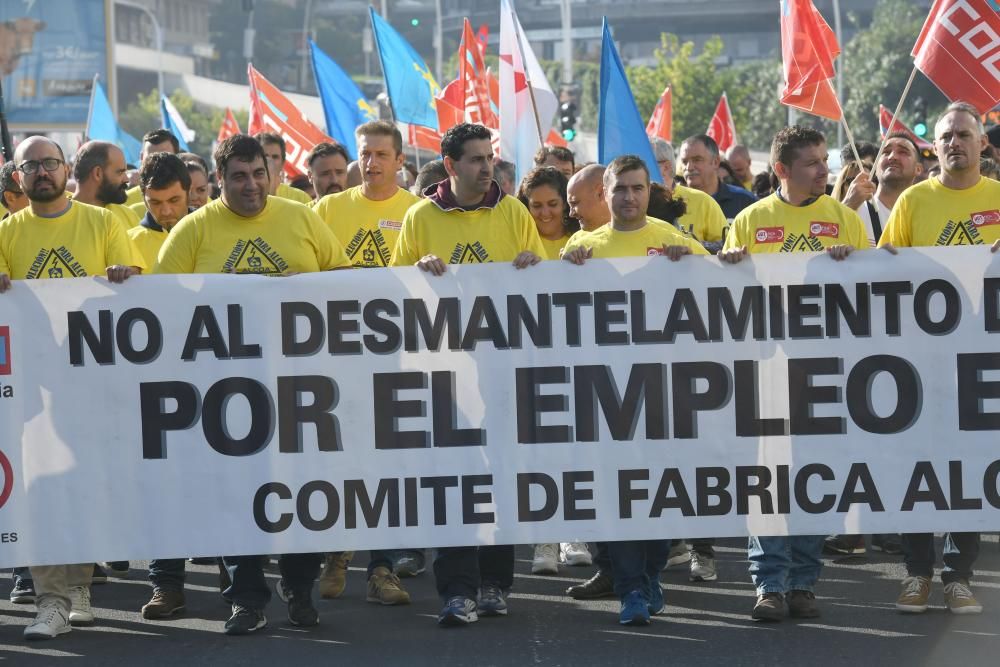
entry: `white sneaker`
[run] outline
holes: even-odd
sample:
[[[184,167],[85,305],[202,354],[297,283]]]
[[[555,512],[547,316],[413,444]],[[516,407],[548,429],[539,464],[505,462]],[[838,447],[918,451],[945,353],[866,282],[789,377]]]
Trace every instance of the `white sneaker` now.
[[[559,544],[535,544],[534,555],[531,572],[534,574],[558,574],[558,560]]]
[[[570,566],[588,566],[592,565],[592,556],[586,543],[575,542],[577,543],[561,543],[561,560]]]
[[[77,586],[69,588],[69,597],[71,601],[71,610],[69,616],[69,622],[73,625],[89,625],[94,623],[94,617],[91,606],[91,597],[89,587],[83,586]]]
[[[47,600],[38,610],[35,620],[25,628],[23,635],[25,639],[50,639],[62,634],[69,633],[71,628],[67,615],[60,604],[54,600]]]

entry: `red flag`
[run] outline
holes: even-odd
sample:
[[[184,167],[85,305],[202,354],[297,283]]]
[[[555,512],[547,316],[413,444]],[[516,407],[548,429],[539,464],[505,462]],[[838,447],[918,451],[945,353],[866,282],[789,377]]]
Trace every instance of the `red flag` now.
[[[893,124],[892,119],[892,114],[887,108],[880,104],[879,111],[879,121],[882,138],[893,132],[902,132],[907,134],[915,143],[919,149],[931,149],[933,145],[917,136],[914,132],[897,118]],[[890,123],[892,124],[891,130]]]
[[[554,128],[551,128],[545,142],[549,146],[555,146],[568,148],[568,143],[561,134],[557,132]]]
[[[721,153],[725,153],[729,148],[737,143],[735,124],[733,118],[726,93],[723,92],[710,123],[706,134],[716,142]]]
[[[228,137],[240,134],[240,129],[231,109],[227,107],[225,117],[219,131],[216,141],[220,143]]]
[[[487,48],[489,35],[489,28],[488,24],[482,24],[479,28],[476,35],[476,40],[480,47],[481,54],[485,57],[485,53]]]
[[[299,109],[257,71],[249,64],[248,70],[251,98],[251,105],[248,133],[253,134],[265,131],[277,133],[284,139],[286,146],[286,157],[285,172],[290,178],[307,173],[306,157],[315,145],[322,142],[337,143],[306,118]]]
[[[952,101],[965,100],[984,114],[1000,103],[1000,4],[995,0],[936,0],[932,7],[912,52],[916,67],[922,72]]]
[[[408,126],[408,143],[412,146],[432,151],[439,154],[441,150],[441,134],[431,128],[410,124]]]
[[[782,0],[780,21],[784,84],[780,100],[783,104],[839,122],[844,114],[830,80],[835,75],[833,63],[840,51],[835,34],[810,0]]]
[[[489,82],[482,51],[469,21],[465,18],[463,37],[458,53],[459,63],[459,74],[458,79],[464,89],[464,107],[466,121],[481,124],[493,130],[498,130],[498,119],[491,103]]]
[[[662,94],[655,107],[646,128],[646,135],[659,137],[669,142],[671,141],[672,131],[672,95],[670,86],[667,86]]]

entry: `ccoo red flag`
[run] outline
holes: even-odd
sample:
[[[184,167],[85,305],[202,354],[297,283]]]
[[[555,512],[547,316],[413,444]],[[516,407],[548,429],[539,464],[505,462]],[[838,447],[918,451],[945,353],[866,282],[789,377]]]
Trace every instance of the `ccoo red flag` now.
[[[780,21],[784,84],[780,100],[782,104],[837,121],[844,115],[839,102],[830,81],[835,74],[833,62],[841,52],[835,34],[810,0],[782,0]]]
[[[231,109],[227,107],[225,116],[217,137],[216,141],[220,143],[228,137],[240,134],[240,129]]]
[[[711,120],[706,134],[716,142],[721,153],[725,153],[731,147],[737,143],[735,124],[728,101],[727,95],[724,91],[718,103],[714,114]]]
[[[912,52],[916,67],[922,72],[952,101],[967,101],[984,114],[1000,103],[1000,4],[995,0],[935,0]]]
[[[655,107],[646,128],[646,135],[659,137],[668,142],[672,141],[672,95],[670,86],[667,86],[662,94]]]
[[[248,75],[251,98],[251,105],[248,133],[253,134],[266,131],[277,133],[284,139],[286,146],[286,156],[285,171],[289,178],[306,174],[309,169],[305,159],[314,146],[322,142],[337,143],[306,118],[299,109],[272,84],[250,65],[248,65]]]
[[[889,134],[896,132],[901,132],[907,134],[914,142],[919,149],[931,149],[933,145],[917,136],[914,132],[897,118],[893,123],[892,114],[887,108],[880,104],[879,111],[879,122],[881,134],[883,138]]]

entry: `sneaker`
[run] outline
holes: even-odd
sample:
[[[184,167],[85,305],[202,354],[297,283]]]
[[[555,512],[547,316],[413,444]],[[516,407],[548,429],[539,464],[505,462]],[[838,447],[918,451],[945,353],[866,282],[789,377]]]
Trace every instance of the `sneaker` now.
[[[982,612],[982,606],[976,599],[973,594],[967,580],[958,580],[944,585],[945,602],[948,608],[953,614],[978,614]]]
[[[836,535],[832,536],[828,536],[824,541],[823,551],[828,554],[845,555],[862,555],[866,553],[865,543],[863,535]]]
[[[215,557],[194,557],[189,559],[189,563],[196,565],[215,565],[218,559]]]
[[[559,544],[536,544],[534,550],[534,555],[531,570],[532,574],[549,575],[558,574],[558,560]]]
[[[919,576],[905,577],[901,585],[903,589],[896,602],[896,609],[905,613],[921,613],[926,611],[928,607],[928,600],[930,592],[931,580],[929,577]]]
[[[249,634],[266,627],[267,623],[266,617],[261,609],[255,609],[235,603],[232,606],[232,614],[229,620],[225,624],[224,632],[228,635],[244,635]]]
[[[481,589],[478,604],[478,608],[479,614],[485,617],[490,616],[506,616],[508,612],[508,608],[503,591],[500,587],[492,584],[484,584]]]
[[[438,616],[438,621],[439,625],[447,627],[457,627],[466,625],[478,621],[477,604],[475,600],[462,596],[455,596],[449,599],[447,603]]]
[[[113,576],[120,578],[125,578],[128,576],[130,569],[129,561],[111,561],[109,562],[104,562],[99,565],[103,566]]]
[[[592,578],[581,584],[575,585],[566,589],[566,594],[575,599],[582,600],[605,598],[610,597],[614,597],[613,582],[611,576],[602,571],[598,571]]]
[[[10,602],[17,604],[25,604],[32,603],[36,600],[36,595],[33,584],[33,580],[30,577],[14,576],[14,585],[10,594]]]
[[[691,554],[688,545],[685,540],[681,540],[671,547],[668,555],[668,559],[664,569],[666,569],[687,563],[691,560]]]
[[[25,628],[23,635],[25,639],[50,639],[62,634],[68,633],[72,630],[67,616],[61,605],[52,599],[39,608],[36,616],[33,622]]]
[[[572,543],[560,543],[560,560],[569,566],[588,566],[592,565],[593,561],[591,553],[587,543],[581,542],[576,542]]]
[[[104,570],[99,564],[95,563],[93,568],[91,584],[94,585],[103,584],[107,583],[107,575]]]
[[[218,565],[219,574],[218,583],[219,591],[226,603],[231,605],[232,601],[225,596],[225,592],[231,585],[231,579],[227,569],[220,559]]]
[[[286,585],[282,577],[275,582],[275,592],[280,601],[287,604],[291,595],[291,590]]]
[[[665,601],[662,587],[658,579],[654,579],[651,583],[648,598],[648,611],[651,616],[660,614],[665,609]]]
[[[75,586],[69,588],[68,593],[71,603],[71,610],[68,617],[69,622],[73,625],[91,625],[94,621],[94,617],[91,606],[91,601],[90,588],[86,586]]]
[[[345,589],[347,569],[354,552],[334,552],[326,556],[324,568],[319,579],[319,589],[322,599],[335,599],[341,596]]]
[[[689,580],[693,582],[700,582],[713,581],[717,580],[717,575],[715,558],[692,550],[691,556]]]
[[[366,601],[386,605],[394,605],[409,604],[410,596],[401,586],[399,578],[383,566],[375,568],[368,580]]]
[[[644,626],[650,624],[650,618],[649,603],[645,595],[640,590],[634,590],[626,595],[622,601],[619,618],[620,625],[637,626]]]
[[[903,553],[901,536],[898,534],[880,534],[872,536],[871,543],[872,550],[881,551],[889,555],[900,555]]]
[[[141,608],[141,617],[151,620],[167,618],[185,610],[185,597],[182,591],[167,590],[156,588],[150,601]]]
[[[815,595],[810,591],[798,590],[793,590],[788,593],[787,599],[788,615],[792,618],[816,618],[820,616],[820,611],[815,599]]]
[[[759,595],[752,612],[752,617],[754,620],[767,621],[781,621],[785,616],[786,611],[784,597],[781,593],[765,593]]]
[[[393,571],[398,577],[405,578],[415,577],[425,571],[425,558],[420,551],[408,551],[401,552],[393,560]]]
[[[310,627],[318,625],[319,621],[318,613],[313,604],[311,598],[311,591],[308,589],[291,591],[287,603],[287,614],[289,622],[293,625],[300,627]]]

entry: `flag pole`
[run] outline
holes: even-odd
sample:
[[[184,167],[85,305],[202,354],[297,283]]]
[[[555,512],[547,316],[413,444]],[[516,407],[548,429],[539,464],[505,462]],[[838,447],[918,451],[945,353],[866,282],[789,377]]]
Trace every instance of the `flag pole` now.
[[[912,69],[907,82],[904,87],[899,101],[894,111],[892,118],[885,134],[882,138],[877,155],[880,155],[884,147],[907,98],[912,85],[914,82],[917,71],[916,64]],[[870,178],[874,177],[877,163],[877,156],[868,177]]]
[[[91,95],[89,102],[87,119],[83,134],[85,141],[89,140],[89,133],[94,105],[94,97],[96,92],[96,88],[99,80],[99,74],[95,74],[93,78]]]
[[[522,32],[519,19],[511,6],[511,11],[515,20],[515,39],[517,43],[522,66],[524,68],[524,72],[534,117],[539,140],[540,146],[544,146],[545,142],[542,133],[541,123],[539,115],[533,87],[528,69],[524,48],[521,39]]]
[[[841,122],[841,126],[843,127],[853,153],[855,159],[860,167],[862,162],[858,151],[854,137],[846,120],[846,115],[842,113]]]

